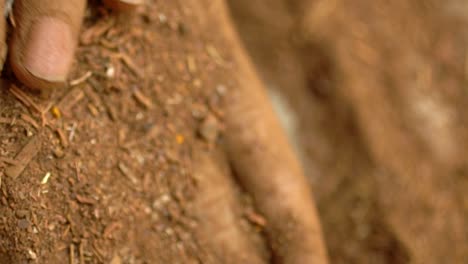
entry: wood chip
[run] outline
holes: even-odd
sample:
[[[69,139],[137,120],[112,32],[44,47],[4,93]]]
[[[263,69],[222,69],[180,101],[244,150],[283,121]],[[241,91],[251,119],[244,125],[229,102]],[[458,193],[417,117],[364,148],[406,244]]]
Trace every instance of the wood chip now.
[[[56,128],[56,132],[59,137],[61,143],[64,148],[67,148],[69,146],[69,142],[68,139],[62,129],[58,128],[57,130]]]
[[[87,106],[87,107],[90,112],[94,117],[98,117],[99,115],[99,111],[93,104],[89,103]]]
[[[15,85],[13,83],[10,88],[10,92],[27,107],[30,109],[32,108],[32,109],[38,113],[42,114],[42,110],[41,109],[26,93],[21,90]]]
[[[119,44],[118,42],[112,42],[106,39],[103,38],[99,40],[99,44],[100,44],[104,47],[111,50],[113,49],[117,49]]]
[[[92,205],[96,203],[96,201],[94,199],[87,197],[77,194],[76,197],[77,201],[83,204],[85,204]]]
[[[136,100],[147,109],[151,109],[153,106],[153,104],[150,98],[146,97],[141,91],[137,90],[135,90],[134,94],[133,94]]]
[[[0,162],[6,163],[12,165],[17,165],[18,163],[18,161],[14,159],[6,157],[1,157],[0,160]]]
[[[30,162],[37,154],[39,151],[41,147],[41,142],[39,138],[39,136],[35,136],[30,140],[16,156],[15,158],[16,162],[16,165],[8,166],[10,167],[6,168],[5,173],[8,177],[15,179],[23,172],[26,167]]]
[[[122,226],[123,225],[118,222],[113,222],[106,227],[103,232],[103,237],[108,238],[112,238],[112,233],[118,229],[120,229]]]
[[[51,175],[51,173],[49,172],[47,172],[41,181],[41,183],[42,185],[47,184],[48,181]]]
[[[38,124],[33,118],[28,115],[27,115],[23,113],[22,112],[20,118],[31,125],[32,126],[37,129],[39,129],[40,126]]]
[[[92,247],[93,251],[100,262],[103,262],[104,254],[103,254],[101,249],[94,243],[93,242]]]
[[[144,76],[144,75],[140,69],[129,56],[123,53],[119,53],[118,56],[124,63],[137,77],[142,79]]]
[[[265,218],[257,213],[252,211],[248,211],[247,213],[246,211],[246,218],[252,223],[260,227],[265,227],[266,223],[267,223]]]
[[[15,125],[16,121],[16,119],[14,118],[4,118],[0,117],[0,123],[5,124],[11,125]]]
[[[85,264],[84,255],[83,244],[83,240],[79,245],[79,256],[80,264]]]
[[[74,264],[75,262],[75,248],[74,244],[70,244],[69,250],[70,264]]]
[[[101,93],[101,88],[99,84],[92,78],[91,78],[87,81],[92,85],[84,87],[84,91],[86,96],[87,96],[91,103],[100,108],[102,107],[103,108],[104,107],[100,96],[99,95],[100,91]]]
[[[211,45],[207,45],[206,48],[206,50],[209,56],[212,57],[217,64],[221,65],[225,64],[224,60],[221,56],[218,51],[215,47]]]
[[[98,110],[102,108],[106,110],[109,117],[112,121],[117,121],[118,119],[118,115],[114,107],[111,106],[105,99],[100,96],[99,95],[103,89],[99,82],[97,82],[94,78],[90,78],[88,81],[91,86],[92,89],[88,88],[90,87],[85,87],[86,94],[91,98]]]
[[[146,144],[151,140],[158,136],[160,134],[161,130],[159,126],[155,125],[154,124],[144,136],[126,143],[121,146],[128,149],[140,143],[144,143]]]
[[[74,88],[61,99],[57,105],[58,108],[62,110],[62,113],[66,115],[77,103],[83,99],[85,94],[84,93],[82,89],[78,88]]]
[[[193,56],[189,55],[187,58],[187,66],[190,73],[195,73],[197,69],[195,59]]]
[[[8,19],[13,28],[16,28],[17,27],[16,22],[14,15],[14,13],[13,12],[9,12]]]
[[[119,170],[134,184],[137,184],[138,182],[137,178],[135,176],[131,170],[124,164],[121,161],[118,165]]]
[[[81,34],[80,41],[82,44],[87,45],[91,44],[95,39],[100,39],[100,37],[106,33],[114,24],[115,20],[111,16],[111,18],[106,20],[102,20],[98,23],[91,27],[86,30]]]
[[[69,84],[72,88],[73,87],[85,82],[88,78],[89,78],[94,74],[90,71],[88,71],[80,77],[76,79],[69,82]]]

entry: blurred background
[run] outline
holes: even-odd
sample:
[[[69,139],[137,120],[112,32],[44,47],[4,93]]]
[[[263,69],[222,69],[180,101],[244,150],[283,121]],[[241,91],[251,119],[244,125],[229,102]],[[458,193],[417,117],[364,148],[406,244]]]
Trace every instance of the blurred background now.
[[[273,103],[300,157],[315,194],[330,258],[332,263],[465,263],[468,258],[468,170],[465,152],[467,140],[468,72],[467,42],[468,2],[456,0],[441,1],[427,0],[229,0],[229,5],[240,35],[260,74],[269,88]]]

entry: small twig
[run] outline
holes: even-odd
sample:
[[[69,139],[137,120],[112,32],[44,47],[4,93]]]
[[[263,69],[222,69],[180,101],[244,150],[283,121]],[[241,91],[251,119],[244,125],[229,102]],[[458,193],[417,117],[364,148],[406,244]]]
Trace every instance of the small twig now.
[[[85,82],[88,78],[89,78],[94,74],[90,71],[87,71],[85,74],[78,78],[74,80],[70,81],[70,83],[69,83],[71,87],[76,86],[80,84]]]
[[[160,127],[156,125],[154,125],[144,136],[137,139],[123,144],[122,147],[125,148],[129,149],[137,144],[144,142],[148,142],[157,136],[158,136],[161,131]]]
[[[96,201],[94,199],[87,197],[77,194],[76,197],[76,198],[78,202],[83,204],[92,205],[96,203]]]
[[[142,105],[147,109],[151,109],[153,106],[151,99],[147,97],[141,92],[139,90],[135,90],[133,96],[134,94],[135,99]]]
[[[95,243],[93,243],[92,246],[94,252],[100,262],[104,261],[103,260],[103,254],[99,248],[97,247]]]
[[[51,175],[50,171],[49,173],[48,171],[43,178],[41,182],[42,185],[48,184],[47,183]]]
[[[75,122],[73,122],[72,126],[71,126],[66,129],[70,132],[69,135],[68,139],[70,143],[71,142],[72,142],[74,138],[77,126],[77,123]]]
[[[72,89],[58,102],[56,106],[66,115],[77,103],[83,99],[85,94],[84,93],[82,89],[78,88],[73,88],[75,89]]]
[[[47,106],[42,110],[41,110],[40,114],[42,127],[43,126],[44,126],[48,124],[48,119],[46,118],[46,114],[50,111],[54,103],[53,102],[49,102]]]
[[[131,170],[126,165],[121,162],[119,162],[118,167],[121,172],[134,184],[137,184],[138,182],[137,178],[135,176]]]
[[[190,73],[195,73],[197,70],[195,58],[193,56],[189,55],[187,58],[187,66]]]
[[[66,138],[64,131],[59,128],[57,128],[56,131],[59,137],[61,143],[64,148],[67,148],[69,146],[69,142],[67,136]]]
[[[30,162],[32,158],[36,156],[39,151],[41,147],[41,142],[38,135],[29,141],[15,157],[17,164],[13,165],[9,167],[5,170],[6,175],[14,179],[18,177],[23,171]]]
[[[0,161],[11,165],[17,165],[18,163],[18,161],[14,159],[6,157],[2,157],[1,156]]]
[[[213,46],[212,45],[208,45],[207,47],[206,45],[206,50],[209,56],[213,58],[216,63],[220,65],[224,65],[225,63],[224,59],[222,57],[219,53],[217,49]]]
[[[107,102],[102,96],[100,91],[102,91],[102,88],[99,83],[93,78],[89,78],[88,81],[92,89],[88,89],[88,96],[93,97],[91,98],[95,103],[95,104],[107,111],[109,117],[112,121],[116,121],[117,119],[117,114],[113,108]]]
[[[70,264],[74,264],[75,262],[75,248],[74,244],[70,244],[69,257],[70,255]]]
[[[31,117],[30,116],[23,113],[21,113],[21,119],[22,119],[26,122],[32,125],[34,128],[39,129],[39,126],[35,120]]]
[[[9,16],[8,14],[8,19],[10,22],[13,28],[16,28],[16,22],[13,12],[10,12]]]
[[[83,247],[83,242],[81,241],[79,245],[79,256],[80,264],[85,264],[84,258]]]
[[[110,238],[112,237],[112,233],[117,230],[121,228],[123,226],[118,222],[113,222],[106,227],[103,232],[103,237],[106,238]]]
[[[118,55],[117,53],[117,58],[121,59],[124,63],[137,77],[142,78],[144,77],[143,73],[141,71],[133,61],[128,55],[123,53],[119,53]]]
[[[42,111],[38,105],[34,103],[34,101],[22,91],[17,87],[14,85],[13,84],[10,88],[10,92],[19,100],[26,106],[29,108],[30,107],[34,109],[37,113],[42,114]]]

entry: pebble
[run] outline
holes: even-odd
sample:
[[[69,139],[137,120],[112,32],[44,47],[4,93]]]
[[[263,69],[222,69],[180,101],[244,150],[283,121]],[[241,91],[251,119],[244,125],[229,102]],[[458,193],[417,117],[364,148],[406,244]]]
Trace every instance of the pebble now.
[[[59,148],[57,148],[53,150],[53,153],[55,157],[59,159],[64,157],[65,154],[64,151]]]
[[[36,260],[37,258],[37,254],[35,252],[30,249],[28,249],[28,258],[32,260]]]
[[[216,92],[217,90],[218,95],[223,96],[227,93],[227,87],[225,85],[221,84],[216,87]]]
[[[29,220],[25,219],[20,219],[22,220],[19,220],[17,224],[20,229],[27,229],[30,225],[30,224]]]
[[[202,122],[199,128],[199,133],[201,137],[205,140],[210,143],[213,143],[217,139],[219,132],[219,124],[216,118],[212,115],[208,115]]]
[[[17,210],[15,213],[18,218],[24,218],[28,215],[29,211],[25,210]]]

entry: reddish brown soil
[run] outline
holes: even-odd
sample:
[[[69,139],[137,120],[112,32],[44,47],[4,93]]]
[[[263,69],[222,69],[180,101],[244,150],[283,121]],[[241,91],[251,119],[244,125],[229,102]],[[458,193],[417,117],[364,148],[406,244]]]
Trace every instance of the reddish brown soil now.
[[[154,3],[138,9],[136,14],[117,16],[94,4],[88,10],[69,87],[41,97],[29,92],[11,78],[3,78],[1,91],[0,144],[0,263],[198,263],[234,263],[252,258],[248,251],[256,250],[259,260],[269,259],[260,233],[265,223],[264,218],[253,210],[250,199],[236,187],[223,153],[217,144],[223,116],[221,102],[232,84],[226,76],[228,68],[221,60],[225,59],[219,37],[202,30],[198,23],[199,13],[183,1],[154,1]],[[237,237],[248,238],[249,243],[240,244],[244,250],[238,255],[239,248],[230,248]],[[3,76],[12,76],[7,68]]]
[[[303,157],[303,163],[314,188],[331,263],[465,263],[467,258],[467,230],[466,159],[463,154],[466,144],[466,40],[467,6],[461,1],[324,1],[308,0],[286,1],[253,1],[231,0],[230,6],[241,35],[265,82],[275,91],[285,97],[288,104],[297,115],[296,142]]]
[[[298,238],[311,238],[310,233],[302,231],[293,216],[268,220],[254,209],[252,198],[238,187],[222,145],[225,113],[224,102],[239,82],[231,76],[243,71],[232,64],[230,50],[234,46],[223,38],[219,28],[210,32],[208,24],[214,22],[204,15],[214,6],[185,1],[156,1],[137,10],[136,14],[116,16],[92,2],[87,15],[69,88],[41,96],[31,93],[14,80],[8,68],[4,69],[0,97],[0,263],[268,263],[302,250]],[[467,170],[462,150],[466,143],[466,84],[465,35],[466,22],[463,2],[414,1],[341,1],[283,0],[253,1],[231,0],[230,4],[244,40],[266,83],[281,92],[298,115],[298,141],[306,172],[314,188],[331,263],[462,263],[466,260]],[[292,156],[266,165],[249,156],[252,152],[270,154],[271,146],[284,144],[281,140],[268,145],[250,146],[241,163],[259,166],[262,176],[269,175],[268,167],[285,169],[280,163],[295,163]],[[260,184],[252,177],[249,182],[257,187],[253,201],[262,200],[275,209],[280,203],[264,201],[272,185],[264,181]],[[297,192],[284,195],[284,201],[295,201]],[[268,124],[270,116],[250,116]],[[257,142],[245,125],[241,131]],[[280,231],[270,231],[272,221]],[[320,229],[314,229],[313,235],[320,237]],[[273,202],[281,198],[272,192]],[[278,131],[263,131],[266,136]],[[295,183],[284,182],[289,189]]]

